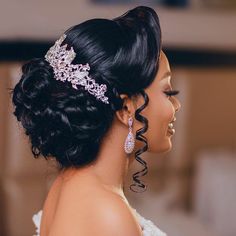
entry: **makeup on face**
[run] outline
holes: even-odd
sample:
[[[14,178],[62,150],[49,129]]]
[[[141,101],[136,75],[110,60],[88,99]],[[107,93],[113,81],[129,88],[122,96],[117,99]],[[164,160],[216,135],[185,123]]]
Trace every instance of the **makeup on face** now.
[[[163,90],[165,91],[163,91],[166,95],[168,98],[168,99],[172,96],[174,96],[178,94],[180,92],[177,90],[172,90],[172,87],[170,81],[171,77],[171,73],[170,71],[166,71],[163,76],[162,79],[165,84],[163,85],[164,89]],[[167,135],[170,136],[171,136],[175,134],[175,130],[173,124],[173,122],[177,119],[175,118],[168,124]]]

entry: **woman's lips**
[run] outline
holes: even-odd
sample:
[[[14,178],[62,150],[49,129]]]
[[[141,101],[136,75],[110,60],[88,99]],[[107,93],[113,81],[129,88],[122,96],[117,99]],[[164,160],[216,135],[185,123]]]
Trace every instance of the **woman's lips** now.
[[[169,135],[174,135],[175,133],[175,129],[171,128],[173,129],[168,128],[168,130],[167,130]]]
[[[175,129],[173,127],[173,123],[169,123],[168,127],[168,131],[167,129],[169,135],[173,135],[175,133]]]

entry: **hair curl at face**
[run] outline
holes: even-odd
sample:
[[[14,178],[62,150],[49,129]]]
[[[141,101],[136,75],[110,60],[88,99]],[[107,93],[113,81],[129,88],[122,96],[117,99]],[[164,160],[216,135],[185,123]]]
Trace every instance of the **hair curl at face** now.
[[[147,173],[147,163],[139,156],[148,149],[148,144],[144,134],[148,128],[148,120],[140,113],[148,104],[148,96],[144,91],[153,81],[158,71],[161,46],[161,31],[158,16],[152,8],[144,6],[138,6],[111,20],[98,18],[88,20],[70,28],[65,32],[67,36],[63,43],[73,47],[77,55],[72,64],[90,64],[89,76],[100,84],[105,83],[108,89],[106,93],[110,104],[105,104],[98,100],[81,87],[76,90],[72,88],[69,82],[64,83],[53,79],[53,69],[44,58],[36,58],[22,65],[22,75],[19,81],[12,90],[12,101],[15,108],[13,113],[21,124],[30,140],[32,153],[36,159],[41,155],[46,158],[51,157],[56,159],[60,169],[71,167],[79,167],[89,164],[95,160],[102,140],[111,126],[115,112],[123,108],[123,101],[119,95],[126,94],[130,97],[140,95],[144,98],[144,104],[135,111],[135,119],[143,123],[143,128],[136,132],[136,138],[144,143],[143,147],[135,152],[135,159],[145,167],[133,175],[134,185],[142,188],[146,186],[138,179]]]

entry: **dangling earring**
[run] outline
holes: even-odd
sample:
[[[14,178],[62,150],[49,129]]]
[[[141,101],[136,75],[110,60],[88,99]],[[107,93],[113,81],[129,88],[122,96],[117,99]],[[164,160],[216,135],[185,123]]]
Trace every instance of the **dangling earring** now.
[[[128,154],[132,153],[132,152],[134,148],[135,141],[134,136],[132,132],[132,128],[133,120],[131,116],[128,121],[129,128],[129,132],[126,138],[124,146],[125,152]]]

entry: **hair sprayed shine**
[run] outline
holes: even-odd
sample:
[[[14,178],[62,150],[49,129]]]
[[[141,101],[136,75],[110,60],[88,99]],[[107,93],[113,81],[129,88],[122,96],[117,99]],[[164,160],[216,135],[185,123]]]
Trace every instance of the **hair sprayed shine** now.
[[[161,50],[161,31],[158,17],[154,9],[144,6],[139,6],[114,19],[102,19],[98,18],[85,21],[68,29],[65,33],[66,37],[63,43],[73,48],[76,54],[72,64],[90,64],[89,76],[99,84],[106,84],[107,89],[106,95],[109,99],[109,104],[105,104],[85,90],[83,86],[78,86],[78,89],[74,89],[69,82],[63,83],[54,79],[54,72],[52,66],[43,58],[35,58],[23,65],[21,78],[12,91],[13,95],[12,100],[15,107],[14,114],[21,123],[31,142],[31,149],[35,158],[41,155],[47,158],[52,155],[57,161],[59,170],[69,167],[81,167],[93,162],[96,158],[103,138],[110,128],[116,112],[123,108],[123,101],[119,94],[126,94],[130,97],[139,95],[143,96],[144,104],[135,111],[135,119],[142,123],[143,127],[136,132],[135,138],[144,143],[143,147],[135,152],[135,159],[142,164],[143,169],[133,174],[134,183],[129,187],[137,186],[144,189],[146,187],[139,178],[148,172],[147,163],[139,156],[148,149],[148,142],[144,135],[148,128],[148,120],[141,113],[148,104],[149,99],[144,90],[152,83],[158,70],[158,63]]]

